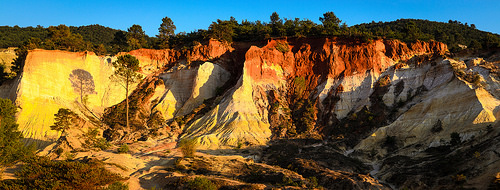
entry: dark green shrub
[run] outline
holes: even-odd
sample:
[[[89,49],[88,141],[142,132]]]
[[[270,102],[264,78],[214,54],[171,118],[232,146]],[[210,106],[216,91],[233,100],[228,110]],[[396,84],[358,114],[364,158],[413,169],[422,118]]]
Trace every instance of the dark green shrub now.
[[[65,151],[61,148],[57,148],[59,149],[56,149],[55,153],[59,156]]]
[[[31,156],[34,154],[34,146],[26,147],[21,140],[23,137],[22,133],[18,129],[18,125],[15,120],[16,106],[8,99],[4,99],[0,98],[0,166],[8,166],[13,164],[18,161]]]
[[[277,42],[276,49],[281,52],[284,53],[289,52],[290,50],[290,48],[287,42]]]
[[[129,188],[128,184],[122,182],[116,181],[118,182],[115,182],[111,184],[103,190],[128,190]]]
[[[294,81],[294,92],[296,97],[301,97],[303,93],[306,89],[306,82],[304,77],[295,77],[293,83]]]
[[[454,179],[456,184],[464,184],[467,180],[466,176],[462,174],[458,174],[455,176],[453,176],[453,180]]]
[[[312,176],[312,177],[307,178],[309,182],[309,187],[312,188],[318,188],[319,186],[318,179],[316,177]]]
[[[294,126],[295,125],[297,134],[298,133],[307,133],[313,130],[316,123],[316,112],[314,102],[311,101],[306,99],[302,99],[298,101],[293,105],[292,118]]]
[[[273,114],[279,113],[278,112],[280,106],[278,101],[277,101],[272,104],[271,105],[270,113]]]
[[[89,129],[87,133],[84,134],[85,144],[84,142],[84,147],[89,148],[96,148],[100,150],[104,150],[108,149],[111,145],[106,139],[98,136],[99,134],[99,130],[96,128],[91,128],[93,129]]]
[[[17,179],[13,180],[7,184],[0,184],[1,189],[99,189],[109,184],[122,180],[124,179],[118,174],[113,173],[105,169],[103,163],[99,161],[90,160],[86,162],[76,161],[53,161],[46,157],[33,157],[26,160],[24,165],[20,171],[16,172]]]
[[[280,185],[287,186],[293,186],[298,187],[300,186],[300,182],[301,181],[297,182],[290,178],[285,176],[283,176],[282,180],[282,184]]]
[[[128,153],[129,151],[129,146],[127,144],[123,144],[117,149],[118,153]]]
[[[97,139],[94,144],[94,147],[101,150],[105,150],[108,149],[111,145],[106,139],[101,137],[102,138],[97,138]]]
[[[187,185],[188,189],[193,190],[217,190],[217,188],[215,184],[211,181],[208,179],[204,177],[196,177],[195,179],[188,181]]]
[[[440,121],[438,118],[438,120],[431,129],[431,130],[433,133],[437,133],[443,130],[442,125],[441,119]]]
[[[189,139],[184,139],[179,142],[178,146],[181,150],[181,151],[185,158],[186,157],[194,157],[194,153],[196,152],[196,142],[197,142],[196,138],[193,138]]]
[[[379,78],[379,79],[376,84],[376,86],[380,86],[381,87],[389,85],[391,82],[390,77],[389,75],[385,75],[385,76]]]
[[[394,136],[387,136],[384,141],[383,146],[387,148],[391,151],[396,149],[397,147],[396,137]]]
[[[180,116],[178,117],[177,117],[173,120],[180,126],[181,126],[185,124],[184,117],[185,116]]]
[[[459,145],[461,143],[461,139],[458,133],[456,132],[454,132],[450,134],[451,139],[450,144],[453,146]]]

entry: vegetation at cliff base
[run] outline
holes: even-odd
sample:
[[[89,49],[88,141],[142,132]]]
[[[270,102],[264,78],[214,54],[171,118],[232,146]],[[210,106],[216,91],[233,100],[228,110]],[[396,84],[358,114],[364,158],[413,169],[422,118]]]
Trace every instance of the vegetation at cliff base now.
[[[119,56],[115,62],[113,62],[113,67],[115,68],[115,72],[111,77],[111,79],[119,83],[125,89],[126,109],[126,127],[129,128],[129,100],[128,96],[130,88],[133,84],[139,82],[140,79],[141,81],[142,75],[138,73],[139,69],[139,60],[132,55],[126,54],[128,55]],[[137,37],[141,37],[140,35]]]
[[[196,151],[196,146],[197,140],[194,138],[190,138],[192,139],[184,139],[179,142],[178,146],[180,149],[184,157],[194,157],[194,155]]]
[[[33,157],[33,158],[26,160],[26,162],[20,171],[16,172],[17,179],[0,181],[0,189],[101,189],[103,186],[124,180],[119,174],[112,173],[104,168],[104,163],[95,160],[81,161],[53,161],[46,157]]]
[[[60,131],[64,134],[66,130],[70,129],[70,127],[76,123],[79,119],[78,115],[73,112],[69,109],[64,108],[60,108],[56,114],[54,114],[54,119],[55,121],[53,125],[49,127],[53,130]]]
[[[34,153],[33,147],[25,147],[23,142],[20,140],[24,137],[19,130],[18,132],[18,125],[15,120],[14,116],[17,108],[15,106],[10,100],[0,98],[0,168],[3,166],[8,166],[13,164],[24,159],[33,155]]]
[[[187,188],[191,190],[216,190],[217,188],[215,184],[211,181],[208,179],[204,177],[197,177],[187,182]]]

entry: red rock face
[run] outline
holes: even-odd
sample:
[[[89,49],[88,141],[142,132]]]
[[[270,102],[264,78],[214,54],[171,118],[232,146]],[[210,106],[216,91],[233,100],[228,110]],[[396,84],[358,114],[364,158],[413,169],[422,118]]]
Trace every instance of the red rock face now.
[[[146,61],[146,59],[158,61],[162,63],[168,63],[176,61],[180,59],[181,53],[181,52],[175,50],[167,49],[162,50],[146,49],[139,49],[131,51],[127,53],[136,57],[142,62]]]
[[[448,50],[446,44],[439,42],[434,41],[426,42],[418,41],[415,43],[408,45],[400,41],[396,40],[386,40],[384,42],[386,49],[386,56],[392,59],[396,59],[405,60],[409,59],[412,56],[416,54],[427,54],[425,53],[444,55]]]
[[[139,49],[135,50],[125,53],[120,53],[117,55],[128,54],[133,55],[139,59],[143,63],[149,64],[154,63],[158,65],[158,68],[161,68],[167,65],[167,64],[176,62],[181,60],[194,61],[206,61],[218,58],[228,52],[232,51],[232,48],[228,45],[215,40],[210,40],[207,45],[199,45],[195,46],[191,49],[187,50],[163,49],[159,50],[151,49]]]
[[[393,64],[394,59],[406,60],[417,54],[444,54],[447,50],[446,45],[442,43],[433,41],[427,42],[419,42],[409,45],[396,40],[376,40],[370,43],[362,43],[358,41],[351,41],[347,39],[333,38],[322,38],[320,39],[293,39],[289,40],[283,39],[269,41],[267,45],[261,48],[253,46],[247,52],[245,56],[245,74],[249,76],[256,82],[267,80],[280,80],[275,70],[268,68],[272,65],[278,65],[282,67],[287,79],[292,79],[296,77],[304,77],[310,90],[315,87],[327,77],[333,78],[337,78],[365,72],[371,70],[380,73]],[[277,46],[288,44],[291,51],[285,52],[278,51]]]
[[[358,40],[342,38],[301,38],[299,39],[278,39],[268,41],[267,45],[260,47],[253,46],[246,50],[244,61],[245,74],[249,76],[256,82],[282,80],[273,69],[269,68],[273,65],[283,68],[287,81],[296,77],[304,77],[309,87],[313,88],[328,77],[337,78],[373,70],[380,73],[394,63],[390,60],[407,60],[415,55],[426,54],[443,54],[447,52],[447,45],[436,41],[424,42],[419,41],[409,45],[397,40],[376,40],[369,43],[363,43]],[[205,45],[198,45],[188,50],[174,50],[170,49],[162,50],[141,49],[132,51],[127,53],[136,56],[142,63],[156,64],[159,69],[169,64],[182,60],[193,61],[208,61],[223,57],[235,61],[240,59],[230,56],[243,56],[233,52],[241,52],[239,44],[233,44],[233,48],[227,44],[212,39]],[[228,70],[240,70],[242,63],[220,63]],[[288,44],[289,51],[280,52],[276,47]]]

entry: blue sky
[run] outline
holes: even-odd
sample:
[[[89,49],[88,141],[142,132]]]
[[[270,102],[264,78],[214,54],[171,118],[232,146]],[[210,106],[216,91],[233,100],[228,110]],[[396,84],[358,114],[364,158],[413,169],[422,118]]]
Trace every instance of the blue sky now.
[[[433,21],[440,21],[457,20],[464,23],[475,24],[478,29],[500,34],[500,0],[397,0],[387,1],[375,0],[371,1],[353,0],[336,1],[274,0],[252,0],[240,1],[236,0],[208,1],[181,0],[171,1],[135,0],[136,1],[118,0],[99,1],[95,0],[67,0],[63,1],[47,0],[0,0],[0,27],[5,25],[12,26],[17,25],[23,27],[41,25],[45,27],[62,24],[70,26],[76,26],[98,24],[117,29],[125,30],[133,24],[140,24],[149,36],[156,36],[162,17],[169,16],[177,27],[176,33],[184,31],[188,32],[198,29],[206,29],[214,21],[218,19],[228,20],[232,15],[239,21],[246,19],[250,21],[260,20],[265,22],[269,22],[269,17],[274,10],[283,18],[306,18],[318,23],[318,18],[325,12],[332,11],[349,26],[374,21],[391,21],[402,18],[427,19]]]

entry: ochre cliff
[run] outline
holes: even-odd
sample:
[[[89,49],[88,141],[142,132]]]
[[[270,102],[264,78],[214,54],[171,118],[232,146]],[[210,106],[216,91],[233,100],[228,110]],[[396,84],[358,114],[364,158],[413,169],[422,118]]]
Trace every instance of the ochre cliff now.
[[[61,51],[35,50],[31,50],[28,54],[21,75],[8,85],[11,87],[7,96],[15,101],[16,105],[20,108],[17,116],[20,129],[24,134],[25,138],[42,141],[38,144],[43,147],[45,141],[55,140],[58,134],[54,131],[50,131],[50,127],[54,122],[54,114],[61,108],[68,108],[73,110],[78,113],[86,114],[90,114],[81,101],[79,89],[75,88],[73,82],[77,82],[70,76],[74,71],[80,69],[90,74],[89,80],[92,81],[93,88],[92,92],[87,92],[86,104],[89,109],[98,112],[105,108],[120,102],[124,97],[124,92],[119,85],[113,83],[109,80],[109,76],[113,73],[110,57],[99,57],[90,52],[85,52],[73,53]]]
[[[445,44],[434,41],[408,44],[395,40],[380,39],[366,42],[353,38],[340,37],[336,38],[313,38],[273,39],[266,42],[227,44],[212,40],[185,50],[155,50],[141,49],[119,54],[130,54],[138,57],[144,78],[129,95],[131,107],[131,127],[126,128],[123,114],[125,95],[122,88],[108,79],[113,72],[111,64],[117,57],[99,57],[89,52],[72,53],[60,51],[34,50],[29,52],[22,74],[17,78],[2,85],[1,94],[14,100],[19,107],[18,122],[26,137],[34,140],[51,141],[59,134],[49,129],[58,108],[69,108],[88,120],[95,118],[102,122],[99,126],[108,140],[117,143],[131,143],[139,140],[164,139],[176,140],[196,139],[199,149],[232,149],[255,145],[267,145],[271,140],[303,138],[321,140],[318,144],[299,148],[291,165],[305,172],[317,170],[332,174],[316,163],[328,163],[303,161],[313,156],[301,150],[313,149],[319,156],[323,145],[340,159],[355,158],[375,166],[372,174],[398,187],[416,187],[417,182],[410,180],[418,178],[429,187],[437,187],[427,175],[436,171],[428,169],[421,174],[404,174],[412,177],[402,181],[396,177],[402,172],[393,169],[398,160],[410,160],[421,159],[430,165],[437,164],[432,159],[443,155],[428,153],[442,148],[447,156],[476,152],[489,156],[481,159],[479,171],[489,173],[495,172],[486,163],[497,166],[499,156],[492,147],[500,146],[496,136],[500,111],[499,59],[450,58]],[[72,72],[79,69],[89,72],[95,86],[93,91],[86,94],[85,103],[71,81]],[[444,180],[465,171],[442,173]],[[399,166],[411,171],[420,171],[416,166]],[[470,177],[478,181],[484,180],[471,172]],[[366,168],[358,169],[354,173],[369,172]],[[451,147],[464,151],[457,153]],[[456,142],[471,145],[466,147]],[[456,166],[473,167],[466,164]],[[485,143],[493,144],[490,148]]]
[[[397,47],[387,47],[381,39],[368,44],[360,42],[334,39],[314,39],[302,40],[298,39],[289,41],[283,40],[273,40],[263,47],[252,46],[246,53],[243,68],[243,72],[236,85],[224,95],[223,99],[213,107],[211,111],[187,127],[183,137],[200,137],[200,145],[215,148],[225,145],[236,146],[240,143],[253,144],[263,144],[271,137],[269,117],[269,109],[274,102],[269,101],[270,92],[274,91],[273,96],[283,100],[291,107],[293,103],[302,98],[308,98],[316,99],[319,92],[329,91],[338,87],[331,83],[345,82],[344,88],[344,92],[356,92],[368,100],[369,92],[380,74],[396,62],[392,59],[386,56],[386,48],[398,51],[405,47],[403,57],[425,54],[442,54],[446,52],[446,45],[436,42],[426,43],[420,42],[412,46],[412,50],[400,43],[387,43],[387,45],[397,44]],[[298,98],[293,90],[297,84],[293,82],[296,77],[301,77],[305,79],[305,93]],[[360,102],[356,106],[349,105],[345,108],[335,110],[342,118],[348,112],[353,111],[368,104]],[[360,88],[366,88],[367,92],[353,90],[360,87],[362,83],[352,85],[353,81],[364,81],[367,77],[372,78],[371,82]],[[277,46],[288,46],[289,51],[283,52],[278,50]],[[354,95],[345,95],[349,98]]]
[[[159,77],[164,83],[153,86],[139,84],[145,88],[138,89],[135,96],[140,97],[141,91],[152,87],[155,93],[139,106],[151,113],[158,111],[164,120],[170,120],[188,114],[206,100],[224,92],[224,97],[205,109],[211,109],[206,115],[197,117],[185,126],[185,137],[202,137],[200,143],[210,147],[229,145],[234,146],[238,143],[265,144],[271,135],[268,109],[273,102],[268,101],[270,91],[276,92],[273,95],[290,105],[303,98],[319,98],[318,109],[330,109],[321,104],[331,90],[343,86],[343,97],[334,108],[333,114],[341,118],[351,111],[355,111],[369,103],[352,104],[359,99],[367,99],[371,87],[381,73],[395,63],[395,59],[405,60],[419,54],[443,54],[446,50],[446,45],[436,42],[419,42],[409,46],[398,41],[377,40],[370,43],[362,43],[355,40],[331,38],[313,39],[272,40],[262,47],[254,46],[236,49],[211,39],[206,45],[197,45],[188,50],[155,50],[141,49],[127,52],[140,60],[141,73],[150,76],[147,82]],[[116,57],[99,57],[90,52],[80,53],[72,53],[57,51],[33,50],[28,55],[22,76],[18,78],[11,88],[3,91],[4,95],[16,100],[21,109],[18,117],[22,128],[28,138],[43,140],[54,138],[57,134],[47,128],[53,123],[53,116],[60,107],[85,110],[75,89],[71,88],[69,76],[74,69],[82,69],[89,72],[94,78],[95,92],[87,94],[87,103],[92,115],[99,115],[103,109],[123,100],[123,89],[108,80],[112,72],[111,63]],[[300,77],[305,79],[305,92],[298,98],[292,89],[297,88],[294,79]],[[238,62],[238,52],[246,51],[243,64]],[[46,107],[43,115],[29,111],[41,107]],[[285,46],[286,51],[278,50],[279,46]],[[213,64],[199,62],[213,60]],[[371,82],[363,83],[369,77]],[[240,64],[243,71],[237,70]],[[144,108],[144,103],[150,104]],[[202,140],[210,137],[211,140]]]

